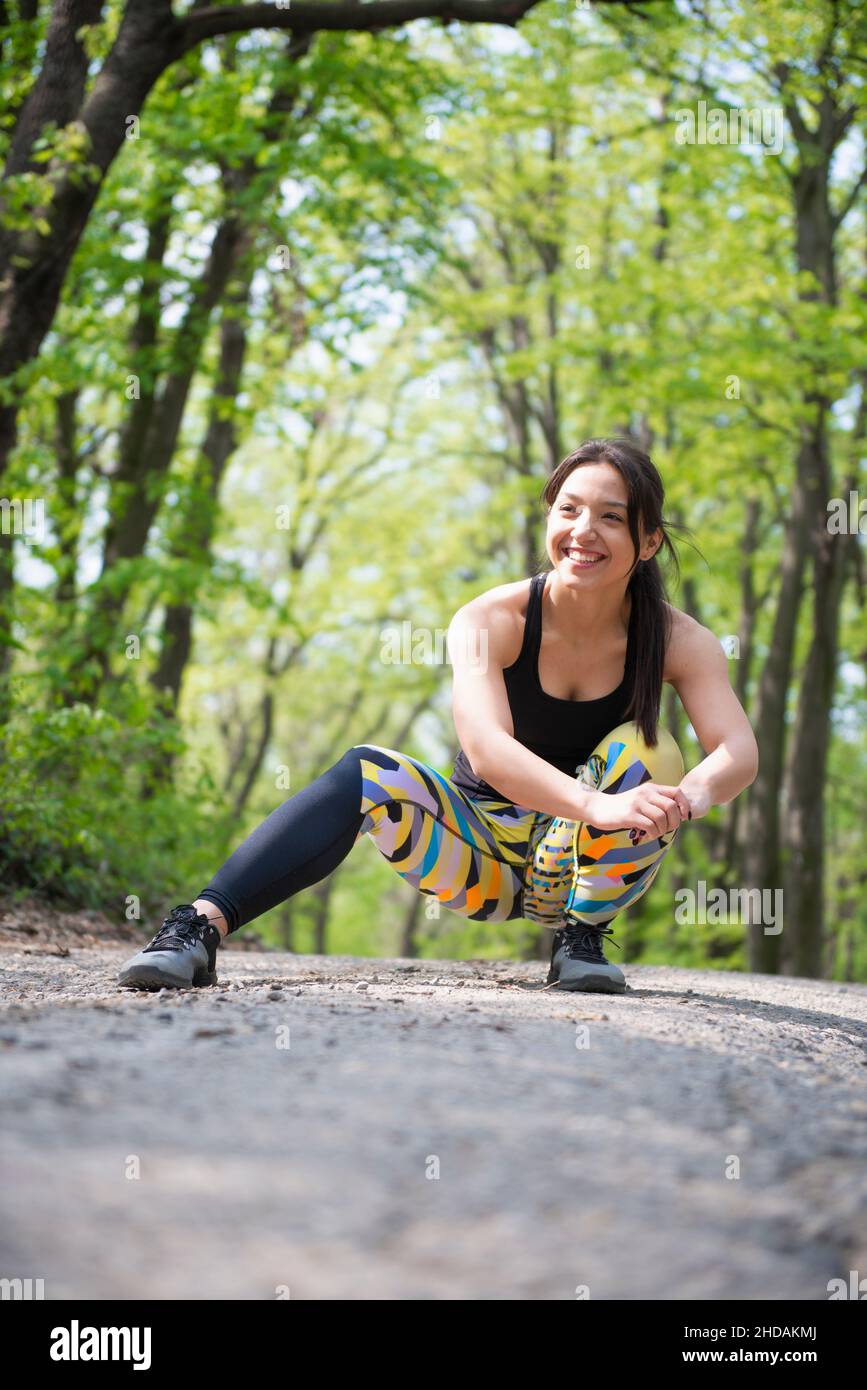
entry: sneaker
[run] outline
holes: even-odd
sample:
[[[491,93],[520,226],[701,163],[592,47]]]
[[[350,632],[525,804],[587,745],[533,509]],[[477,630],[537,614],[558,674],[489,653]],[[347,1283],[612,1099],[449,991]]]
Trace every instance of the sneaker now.
[[[602,939],[613,935],[612,928],[602,925],[591,925],[565,920],[564,925],[553,932],[551,959],[547,983],[557,982],[559,989],[592,992],[624,992],[626,988],[625,976],[618,967],[607,960],[602,951]]]
[[[216,950],[222,938],[220,932],[203,913],[198,913],[193,904],[182,904],[173,908],[150,943],[129,959],[118,976],[118,985],[140,989],[183,988],[214,985],[218,981],[215,965]]]

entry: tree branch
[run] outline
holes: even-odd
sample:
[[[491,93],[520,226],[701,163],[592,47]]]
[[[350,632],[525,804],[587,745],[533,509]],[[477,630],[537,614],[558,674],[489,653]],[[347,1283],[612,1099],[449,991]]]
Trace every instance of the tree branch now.
[[[373,32],[402,25],[419,18],[439,19],[444,25],[453,21],[503,24],[514,27],[539,0],[438,0],[374,0],[370,3],[360,4],[347,0],[342,3],[323,3],[296,0],[290,7],[284,10],[271,3],[213,7],[194,11],[176,21],[172,41],[173,56],[178,57],[208,38],[232,32],[246,32],[259,28],[291,30],[294,34],[309,34],[324,30]]]

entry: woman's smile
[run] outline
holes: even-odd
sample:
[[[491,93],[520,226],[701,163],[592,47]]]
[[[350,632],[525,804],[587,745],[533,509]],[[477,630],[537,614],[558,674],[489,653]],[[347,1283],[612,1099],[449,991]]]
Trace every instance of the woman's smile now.
[[[604,562],[607,557],[603,553],[587,548],[568,545],[561,547],[561,552],[576,569],[587,569]]]

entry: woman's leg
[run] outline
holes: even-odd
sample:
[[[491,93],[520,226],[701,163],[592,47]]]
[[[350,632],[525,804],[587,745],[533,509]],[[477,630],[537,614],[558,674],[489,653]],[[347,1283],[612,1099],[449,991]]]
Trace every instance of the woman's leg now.
[[[524,870],[537,813],[504,800],[471,798],[450,779],[424,763],[397,750],[369,745],[361,746],[363,779],[362,804],[364,819],[361,833],[366,833],[405,881],[422,893],[436,896],[443,907],[476,921],[500,922],[520,917]]]
[[[216,984],[216,950],[227,925],[230,933],[333,871],[365,832],[405,880],[425,894],[435,894],[443,905],[474,920],[501,921],[520,916],[523,873],[536,813],[501,800],[475,801],[432,767],[397,751],[367,744],[351,747],[337,763],[273,811],[228,858],[194,902],[175,906],[152,941],[125,963],[118,977],[119,985],[146,989]]]
[[[539,824],[533,837],[524,898],[524,917],[555,927],[569,921],[592,925],[604,925],[647,892],[676,836],[677,829],[650,840],[628,829],[605,832],[583,822],[552,818]],[[679,747],[667,729],[659,728],[657,747],[649,749],[634,722],[624,723],[607,734],[597,745],[578,775],[587,786],[611,794],[627,791],[649,780],[669,785],[678,785],[685,771]]]
[[[519,915],[523,873],[535,813],[504,802],[477,803],[430,766],[396,750],[367,744],[354,746],[326,772],[274,810],[230,856],[195,900],[216,904],[232,932],[332,872],[364,834],[369,834],[378,848],[403,878],[424,893],[436,895],[444,906],[475,920],[502,921]]]
[[[304,888],[315,884],[335,869],[356,843],[363,818],[360,808],[361,786],[358,750],[352,747],[331,767],[276,808],[230,855],[199,895],[197,903],[203,900],[216,904],[228,924],[230,934]]]

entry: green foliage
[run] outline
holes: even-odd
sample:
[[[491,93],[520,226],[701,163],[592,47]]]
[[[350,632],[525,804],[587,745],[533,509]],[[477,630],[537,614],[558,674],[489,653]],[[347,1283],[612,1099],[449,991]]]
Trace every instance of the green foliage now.
[[[72,906],[99,907],[123,920],[128,898],[138,897],[143,919],[158,913],[181,885],[210,876],[214,847],[228,832],[228,823],[220,816],[217,791],[207,767],[187,774],[177,788],[160,786],[159,773],[169,756],[184,752],[177,728],[152,713],[147,723],[136,724],[118,714],[76,703],[68,708],[31,711],[26,718],[19,715],[9,727],[0,798],[0,878],[6,885],[32,890]],[[146,795],[156,778],[157,795]]]

